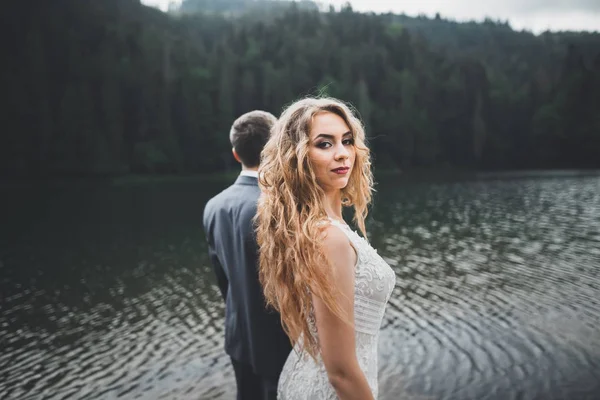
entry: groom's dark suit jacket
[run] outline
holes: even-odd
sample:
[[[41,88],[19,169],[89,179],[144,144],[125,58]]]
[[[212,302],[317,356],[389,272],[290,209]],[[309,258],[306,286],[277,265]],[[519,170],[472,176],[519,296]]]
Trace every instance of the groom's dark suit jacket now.
[[[268,377],[278,377],[291,348],[290,341],[281,326],[279,314],[271,309],[267,310],[257,271],[258,254],[253,221],[260,192],[256,178],[249,176],[239,176],[234,184],[210,200],[206,205],[204,211],[203,222],[208,244],[210,258],[215,271],[219,288],[226,304],[225,321],[225,350],[234,360],[251,365],[256,374]]]

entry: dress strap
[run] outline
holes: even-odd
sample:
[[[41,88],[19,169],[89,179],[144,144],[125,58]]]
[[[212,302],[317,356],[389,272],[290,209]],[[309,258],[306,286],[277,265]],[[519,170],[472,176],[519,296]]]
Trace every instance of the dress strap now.
[[[338,220],[328,216],[329,221],[333,223],[335,225],[339,227],[341,227],[345,229],[351,230],[350,226],[344,222]]]

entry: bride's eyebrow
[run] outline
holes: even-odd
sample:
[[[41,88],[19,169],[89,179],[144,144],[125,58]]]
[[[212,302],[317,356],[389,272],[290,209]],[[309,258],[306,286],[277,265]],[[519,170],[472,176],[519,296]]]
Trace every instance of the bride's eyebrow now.
[[[334,135],[322,133],[322,134],[317,135],[315,138],[315,140],[320,138],[333,139],[334,139],[335,136]],[[342,137],[347,137],[345,136],[351,135],[352,137],[352,133],[350,130],[342,135]]]

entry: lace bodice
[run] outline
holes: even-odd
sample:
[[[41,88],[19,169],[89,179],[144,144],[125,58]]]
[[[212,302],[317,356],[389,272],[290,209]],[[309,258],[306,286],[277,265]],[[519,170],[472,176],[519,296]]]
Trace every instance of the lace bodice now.
[[[356,354],[360,366],[366,377],[374,397],[377,398],[378,392],[377,372],[378,372],[377,356],[379,332],[386,305],[391,295],[395,282],[395,274],[389,266],[377,253],[368,242],[344,223],[331,219],[331,224],[340,228],[347,236],[350,242],[357,252],[357,262],[355,270],[355,284],[354,307]],[[287,359],[280,377],[278,388],[278,399],[287,400],[324,400],[337,399],[336,393],[330,383],[322,360],[319,356],[316,363],[307,353],[299,355],[302,339],[298,343]],[[318,336],[313,315],[308,321],[311,332]]]

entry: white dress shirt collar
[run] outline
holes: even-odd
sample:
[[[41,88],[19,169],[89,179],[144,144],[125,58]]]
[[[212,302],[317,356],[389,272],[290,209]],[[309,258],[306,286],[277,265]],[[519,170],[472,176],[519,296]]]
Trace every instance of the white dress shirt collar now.
[[[258,178],[258,171],[248,170],[242,170],[240,174],[240,176],[247,176],[251,177]]]

